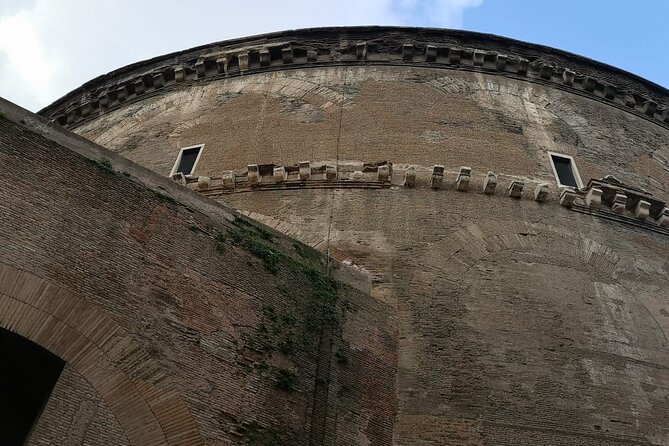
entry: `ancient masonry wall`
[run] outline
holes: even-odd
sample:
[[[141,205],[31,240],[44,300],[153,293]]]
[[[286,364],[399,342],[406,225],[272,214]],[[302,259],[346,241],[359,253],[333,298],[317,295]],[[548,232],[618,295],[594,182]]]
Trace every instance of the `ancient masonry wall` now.
[[[40,344],[64,359],[68,364],[32,436],[30,444],[108,443],[141,445],[152,444],[389,444],[395,407],[396,340],[394,316],[389,307],[344,284],[336,286],[321,274],[325,261],[317,252],[255,224],[236,219],[233,212],[192,194],[80,138],[48,128],[44,120],[4,103],[0,123],[0,159],[6,179],[0,192],[0,239],[0,325]],[[89,160],[75,152],[107,155]]]
[[[52,126],[60,124],[166,177],[181,146],[206,145],[192,176],[176,176],[160,186],[188,202],[197,191],[329,255],[348,282],[367,292],[348,313],[342,336],[330,325],[321,330],[315,355],[290,357],[297,368],[308,371],[311,401],[290,393],[285,400],[305,411],[308,430],[277,405],[276,390],[238,363],[219,372],[233,373],[231,387],[262,426],[291,426],[288,432],[262,431],[266,442],[274,437],[317,444],[429,445],[669,445],[669,306],[668,302],[669,94],[665,89],[614,68],[555,50],[496,37],[463,32],[416,29],[360,28],[293,31],[214,44],[152,59],[95,79],[41,112]],[[207,241],[185,237],[198,251],[197,261],[178,256],[190,247],[155,235],[180,220],[192,221],[196,214],[151,202],[137,209],[150,253],[151,281],[172,277],[168,290],[192,279],[192,289],[217,290],[208,277],[239,288],[268,305],[228,332],[250,346],[253,335],[243,329],[251,320],[284,321],[281,292],[310,290],[291,269],[268,273],[251,248],[266,229],[247,228],[253,239],[240,232],[221,256],[234,251],[241,263],[211,263],[213,233],[196,220]],[[181,315],[195,325],[248,312],[230,310],[233,300],[223,301],[211,319],[198,301],[155,294],[143,313]],[[203,391],[197,386],[178,389],[206,439],[228,441],[234,434],[221,433],[204,413],[228,394]],[[559,189],[550,165],[549,151],[572,156],[583,180],[583,188]],[[187,369],[185,360],[165,360],[187,341],[174,334],[171,324],[153,325],[170,342],[153,341],[162,365]],[[275,237],[287,252],[299,255],[307,248]],[[363,365],[344,384],[345,362]],[[286,358],[277,353],[264,362],[276,371]],[[103,154],[118,170],[125,170],[122,158]],[[132,237],[136,217],[121,213]],[[136,253],[113,263],[140,265]],[[247,426],[237,443],[256,441]],[[239,422],[238,413],[226,408],[228,425]],[[105,225],[108,234],[123,233],[124,226]],[[267,289],[259,277],[277,280],[277,288]],[[128,314],[107,308],[124,324]],[[130,287],[122,291],[131,297],[139,293]],[[350,343],[341,353],[339,337]],[[107,301],[88,294],[101,307]],[[305,322],[313,312],[303,307]]]

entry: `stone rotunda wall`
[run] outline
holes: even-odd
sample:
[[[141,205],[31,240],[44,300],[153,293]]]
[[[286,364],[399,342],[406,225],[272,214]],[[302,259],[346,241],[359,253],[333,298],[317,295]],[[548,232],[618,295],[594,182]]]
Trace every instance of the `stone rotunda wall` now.
[[[181,148],[204,145],[193,175],[173,177],[182,186],[219,201],[360,271],[357,281],[395,329],[396,353],[385,358],[396,374],[385,384],[394,391],[383,395],[362,385],[359,398],[380,401],[393,411],[390,424],[377,424],[344,441],[329,424],[316,444],[599,445],[669,445],[669,210],[669,91],[635,76],[573,54],[493,36],[442,30],[383,28],[340,28],[286,32],[209,45],[131,65],[89,82],[42,111],[42,116],[168,178]],[[549,153],[571,156],[583,183],[576,189],[558,188]],[[353,413],[343,422],[359,427],[366,415]],[[365,333],[377,333],[378,326],[355,326]]]

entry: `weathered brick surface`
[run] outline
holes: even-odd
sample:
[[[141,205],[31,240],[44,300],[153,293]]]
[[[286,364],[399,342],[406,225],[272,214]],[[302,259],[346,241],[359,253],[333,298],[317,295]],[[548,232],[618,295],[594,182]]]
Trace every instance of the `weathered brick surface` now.
[[[666,396],[669,322],[666,291],[669,260],[666,237],[571,212],[552,204],[460,192],[399,189],[383,191],[345,190],[327,196],[321,191],[271,192],[227,195],[227,203],[321,230],[330,215],[317,213],[333,198],[332,244],[377,276],[372,293],[397,308],[400,340],[397,384],[399,412],[394,429],[394,445],[459,444],[493,445],[538,444],[668,444]]]
[[[574,156],[583,181],[611,174],[631,185],[638,185],[665,199],[669,198],[667,167],[669,163],[669,130],[621,110],[581,96],[535,84],[488,74],[410,67],[340,67],[327,69],[293,70],[248,76],[181,88],[125,106],[77,128],[76,132],[164,175],[170,173],[180,148],[195,144],[206,144],[195,175],[220,176],[224,170],[234,169],[241,173],[249,163],[268,163],[294,165],[303,160],[374,162],[384,160],[397,164],[468,166],[479,172],[492,171],[553,182],[554,178],[546,152],[551,151]]]
[[[335,311],[345,322],[344,328],[331,330],[330,342],[319,348],[322,332],[313,312],[318,301],[313,280],[300,266],[281,259],[276,275],[264,268],[262,259],[234,240],[235,231],[247,230],[261,239],[265,233],[247,226],[214,219],[192,206],[200,200],[207,207],[206,199],[193,196],[185,206],[139,184],[147,180],[115,173],[37,134],[41,129],[34,130],[0,117],[0,157],[7,179],[0,190],[0,239],[0,324],[48,348],[69,363],[31,440],[32,444],[86,441],[98,432],[106,433],[97,444],[308,444],[313,430],[320,429],[323,444],[331,444],[352,434],[370,444],[388,444],[396,405],[394,388],[396,339],[394,317],[388,307],[355,290],[341,286]],[[375,338],[363,339],[350,327],[375,326]],[[275,238],[276,245],[300,259],[291,240]],[[295,373],[287,375],[292,392],[276,387],[282,371]],[[95,414],[72,411],[101,407]],[[283,349],[281,341],[291,341],[291,349]],[[347,419],[346,429],[337,423],[338,419]],[[344,310],[344,302],[356,311]]]
[[[129,446],[130,444],[125,434],[105,402],[86,380],[69,366],[66,366],[63,371],[36,426],[32,433],[29,445],[34,446],[63,445],[63,446],[78,445],[92,446],[112,444],[123,446]]]
[[[248,163],[292,166],[303,160],[342,166],[387,160],[399,169],[416,164],[417,187],[355,188],[256,190],[219,194],[218,200],[302,237],[353,261],[370,273],[371,299],[348,289],[350,308],[342,330],[322,329],[293,356],[265,352],[268,332],[277,349],[286,332],[285,320],[295,313],[309,320],[309,283],[286,270],[273,277],[234,243],[222,254],[214,253],[210,224],[197,213],[163,203],[130,183],[91,173],[91,166],[76,178],[95,179],[94,185],[49,171],[59,186],[49,190],[46,215],[96,196],[95,217],[63,214],[64,224],[33,222],[10,242],[22,249],[6,253],[9,264],[39,272],[60,282],[110,314],[150,355],[172,386],[176,387],[208,443],[286,440],[289,444],[500,445],[669,445],[669,306],[668,302],[669,242],[665,233],[638,222],[629,210],[623,223],[560,208],[548,151],[573,155],[584,182],[610,174],[665,201],[669,198],[669,133],[664,123],[645,115],[635,98],[601,99],[603,86],[588,94],[557,84],[485,70],[405,62],[348,66],[331,64],[335,54],[310,68],[255,71],[240,76],[199,78],[153,93],[76,125],[77,132],[166,177],[181,147],[206,144],[195,174],[215,177],[232,168],[242,176]],[[49,251],[61,241],[52,233],[72,233],[86,234],[86,251],[49,261],[28,253]],[[298,393],[279,394],[264,370],[299,368]],[[474,169],[470,192],[455,191],[453,174],[462,165]],[[495,195],[481,194],[482,175],[490,169],[501,175]],[[429,188],[431,165],[446,165],[445,187]],[[515,176],[528,183],[522,199],[508,198],[506,188]],[[45,177],[52,162],[42,158],[21,164]],[[545,204],[530,199],[539,182],[548,183],[549,199]],[[32,188],[17,172],[8,197]],[[576,62],[578,58],[544,54],[540,47],[533,59]],[[14,214],[42,215],[18,202]],[[380,48],[396,40],[401,33],[376,41]],[[631,77],[624,87],[639,83]]]

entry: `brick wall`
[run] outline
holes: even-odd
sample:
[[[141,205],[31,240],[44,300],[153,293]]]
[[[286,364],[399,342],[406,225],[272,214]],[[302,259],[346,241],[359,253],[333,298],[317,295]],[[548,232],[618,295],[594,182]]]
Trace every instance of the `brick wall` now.
[[[394,389],[396,341],[394,316],[389,307],[352,288],[340,284],[334,299],[328,282],[322,282],[323,257],[294,242],[248,224],[216,218],[200,209],[223,209],[188,192],[183,205],[168,196],[175,186],[109,154],[117,171],[110,170],[105,162],[94,162],[53,141],[72,141],[79,151],[100,149],[61,132],[31,126],[38,118],[4,104],[6,117],[0,119],[0,156],[6,179],[0,192],[1,229],[0,270],[2,325],[36,341],[69,362],[31,439],[31,444],[91,441],[102,431],[113,444],[292,444],[346,444],[350,436],[369,444],[389,444],[396,404]],[[372,324],[376,334],[372,340],[355,328]],[[153,181],[159,186],[150,189],[141,184]],[[50,139],[37,135],[45,130]]]

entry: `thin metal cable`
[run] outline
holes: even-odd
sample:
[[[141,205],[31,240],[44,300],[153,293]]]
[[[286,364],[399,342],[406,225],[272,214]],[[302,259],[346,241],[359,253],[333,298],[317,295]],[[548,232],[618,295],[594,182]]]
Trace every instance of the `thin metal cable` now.
[[[348,68],[345,68],[344,75],[344,80],[342,90],[342,98],[340,110],[336,143],[335,178],[335,187],[332,193],[329,212],[327,236],[326,243],[326,252],[327,258],[326,275],[330,278],[331,255],[330,250],[331,231],[333,216],[333,210],[336,194],[338,190],[336,186],[339,174],[339,154],[344,107],[346,100],[347,76]]]

